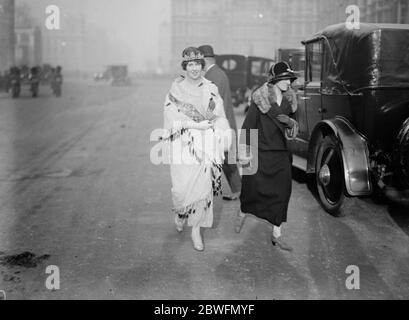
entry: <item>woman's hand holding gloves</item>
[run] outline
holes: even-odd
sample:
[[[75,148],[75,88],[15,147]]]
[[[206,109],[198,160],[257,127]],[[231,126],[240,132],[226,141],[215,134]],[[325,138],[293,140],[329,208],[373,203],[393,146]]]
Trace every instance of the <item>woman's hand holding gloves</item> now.
[[[251,165],[251,161],[253,160],[253,153],[251,150],[250,146],[243,145],[239,145],[238,155],[237,159],[239,164],[243,167],[247,167],[247,166]]]
[[[287,127],[292,128],[293,128],[294,124],[293,120],[287,115],[283,114],[281,114],[277,116],[277,120],[282,123],[286,125]]]

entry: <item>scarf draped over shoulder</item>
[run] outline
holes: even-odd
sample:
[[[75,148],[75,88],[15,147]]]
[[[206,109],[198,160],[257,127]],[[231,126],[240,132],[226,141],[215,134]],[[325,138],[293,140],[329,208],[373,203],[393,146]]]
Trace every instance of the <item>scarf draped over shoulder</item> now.
[[[169,163],[171,168],[172,192],[174,206],[173,211],[181,218],[187,218],[196,219],[199,212],[211,210],[212,196],[221,194],[221,180],[222,166],[224,159],[224,146],[222,142],[223,136],[219,133],[229,127],[225,114],[222,100],[215,85],[206,79],[202,79],[202,83],[196,89],[197,96],[192,92],[188,92],[181,84],[184,78],[179,78],[174,81],[170,90],[166,96],[164,106],[164,133],[161,140],[169,147]],[[214,122],[214,129],[203,130],[193,129],[192,123],[199,123],[208,120]],[[189,163],[183,162],[178,162],[177,159],[187,159]]]

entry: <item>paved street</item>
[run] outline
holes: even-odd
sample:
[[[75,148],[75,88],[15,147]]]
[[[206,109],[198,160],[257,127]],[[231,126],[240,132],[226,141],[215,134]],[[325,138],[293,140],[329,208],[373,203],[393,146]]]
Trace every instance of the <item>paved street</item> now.
[[[0,93],[0,289],[5,291],[8,299],[409,299],[409,219],[402,210],[369,199],[348,199],[345,217],[335,218],[324,212],[306,185],[302,174],[296,172],[287,223],[283,228],[283,236],[294,248],[294,252],[286,253],[272,246],[269,240],[270,226],[254,218],[248,218],[241,234],[235,234],[233,224],[239,202],[215,201],[215,227],[204,231],[205,250],[202,254],[193,249],[188,228],[181,235],[176,232],[171,213],[170,175],[168,166],[155,166],[150,161],[150,149],[156,144],[149,141],[151,131],[162,126],[162,102],[172,79],[135,80],[133,87],[111,87],[105,84],[66,81],[61,99],[53,97],[49,88],[43,87],[39,98],[33,100],[25,90],[20,99],[14,100]],[[51,291],[46,288],[46,268],[50,265],[58,266],[61,278],[60,289]],[[346,289],[346,269],[350,264],[359,267],[360,290]],[[242,110],[236,110],[239,124],[243,121]]]

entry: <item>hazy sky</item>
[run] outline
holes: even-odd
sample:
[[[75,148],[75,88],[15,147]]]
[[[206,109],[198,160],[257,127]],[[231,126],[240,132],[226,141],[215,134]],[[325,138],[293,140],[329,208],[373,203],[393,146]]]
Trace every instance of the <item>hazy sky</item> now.
[[[170,0],[16,0],[16,2],[24,2],[28,4],[32,7],[34,17],[38,19],[42,18],[45,19],[45,7],[51,4],[59,6],[62,15],[66,13],[81,13],[84,17],[87,25],[94,25],[105,31],[108,36],[126,44],[132,52],[129,56],[129,63],[132,69],[143,69],[148,60],[156,62],[159,45],[159,25],[163,22],[169,20],[170,14]]]

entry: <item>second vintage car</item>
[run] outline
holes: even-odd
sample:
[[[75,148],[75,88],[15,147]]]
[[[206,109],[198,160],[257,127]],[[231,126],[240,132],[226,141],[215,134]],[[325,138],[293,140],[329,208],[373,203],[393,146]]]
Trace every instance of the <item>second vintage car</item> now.
[[[242,55],[226,54],[216,56],[216,64],[225,71],[229,79],[232,97],[233,106],[237,107],[243,103],[248,104],[251,93],[253,90],[262,84],[267,80],[267,74],[270,67],[274,64],[273,60],[268,58],[251,56],[247,57]]]

